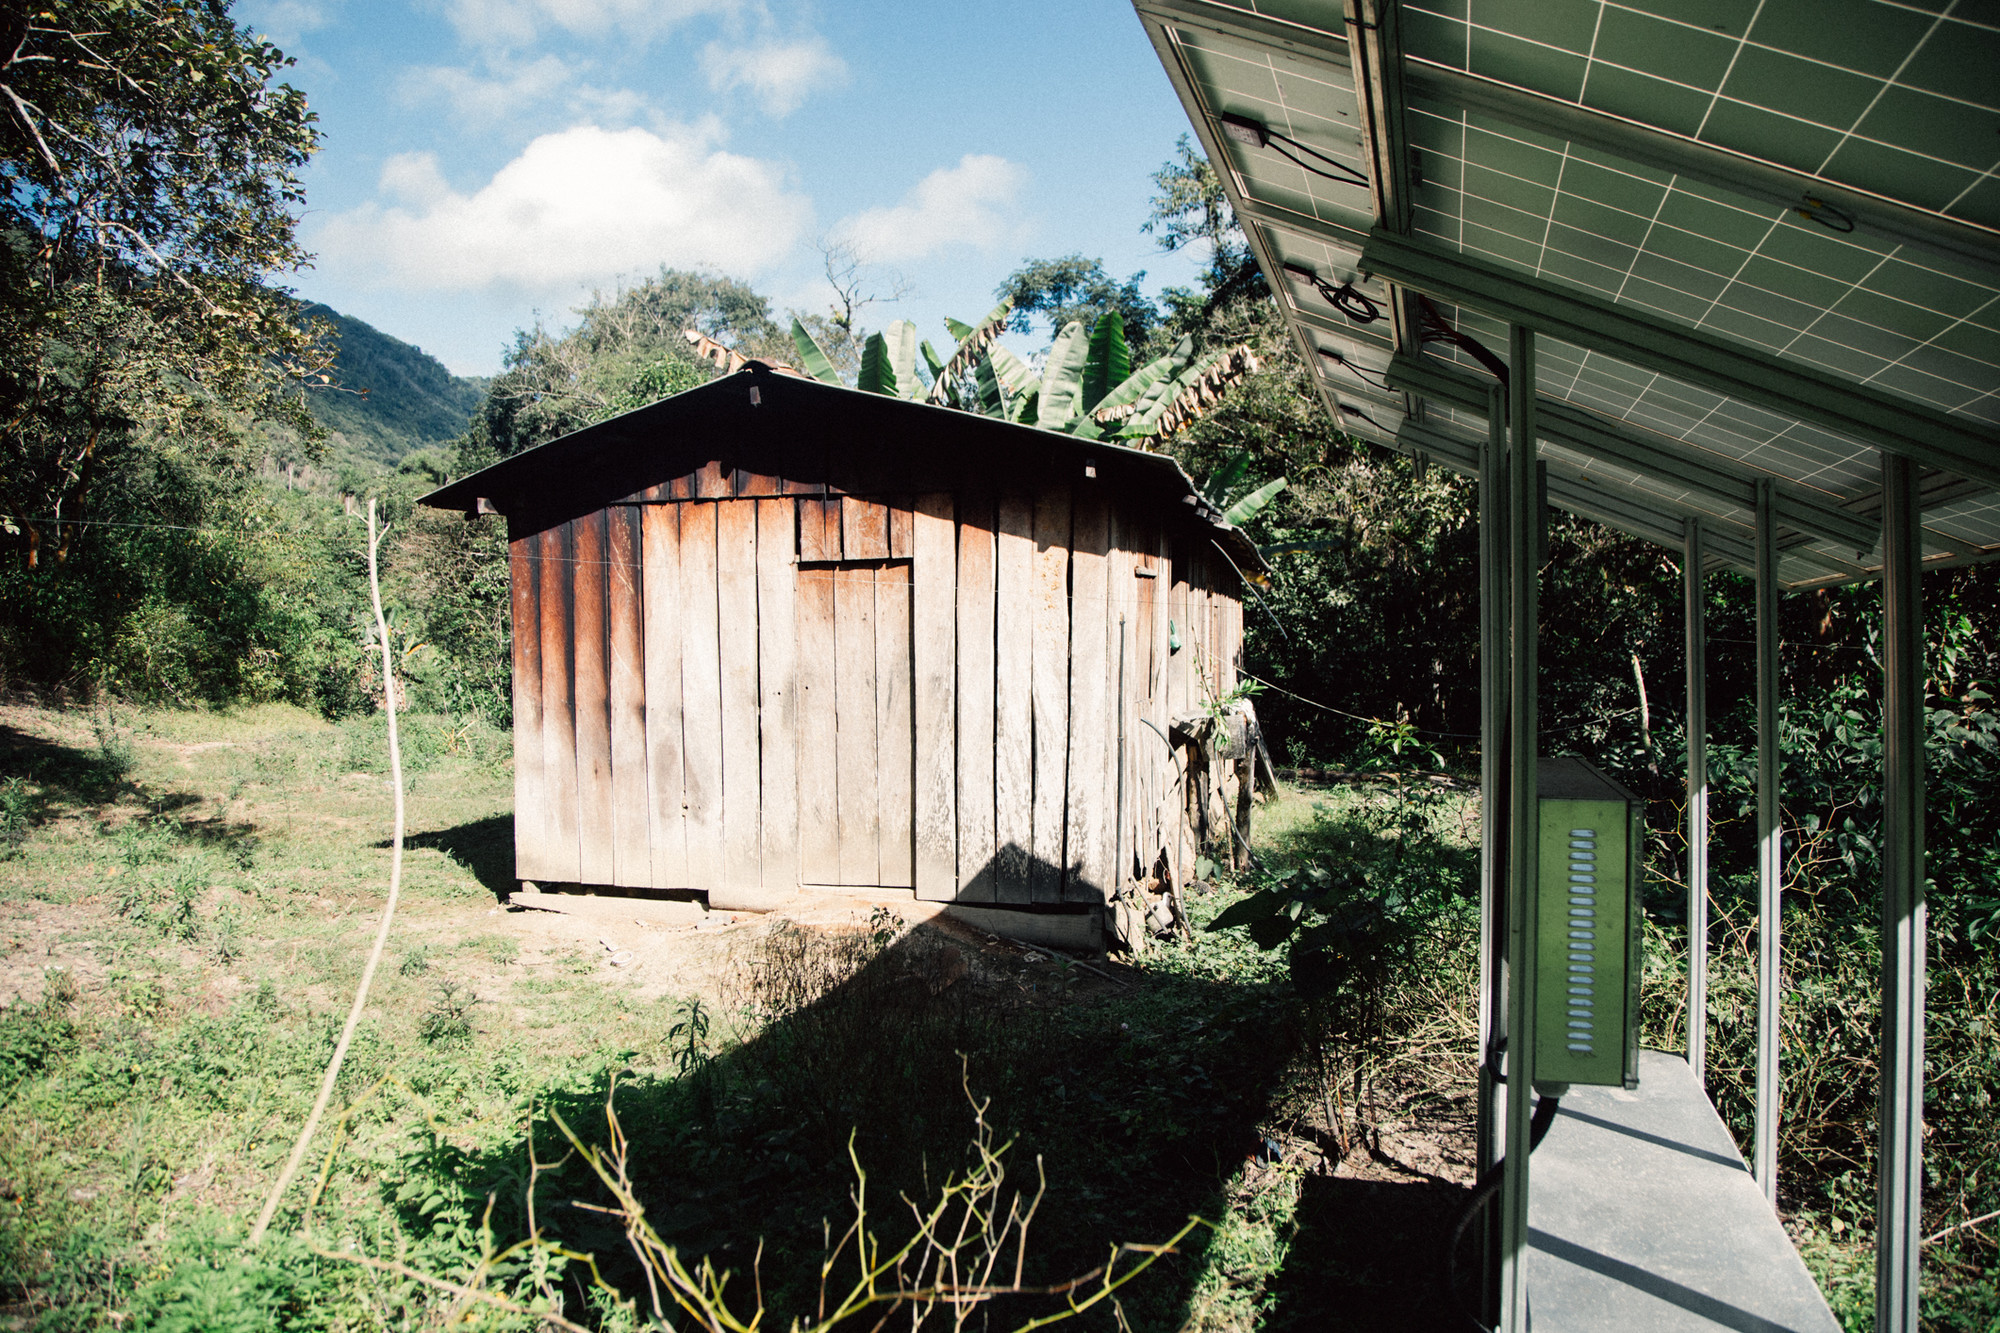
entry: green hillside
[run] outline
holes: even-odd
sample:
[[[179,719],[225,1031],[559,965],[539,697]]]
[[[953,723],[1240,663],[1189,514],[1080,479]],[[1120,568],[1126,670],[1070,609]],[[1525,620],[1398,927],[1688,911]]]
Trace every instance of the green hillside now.
[[[335,324],[340,334],[335,388],[314,392],[310,403],[315,417],[334,434],[332,445],[335,456],[392,466],[411,451],[461,435],[487,384],[484,379],[455,376],[426,352],[326,306],[308,305],[306,312]]]

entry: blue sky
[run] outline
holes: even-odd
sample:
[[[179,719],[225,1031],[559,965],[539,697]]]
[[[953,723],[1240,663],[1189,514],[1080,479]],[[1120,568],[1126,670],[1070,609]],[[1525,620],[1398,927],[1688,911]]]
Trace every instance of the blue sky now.
[[[298,58],[289,80],[308,94],[325,139],[306,176],[309,204],[300,231],[317,264],[291,280],[298,291],[426,349],[461,374],[494,373],[515,330],[537,320],[561,327],[588,294],[669,266],[711,269],[750,282],[782,312],[826,307],[820,240],[833,237],[854,248],[878,291],[904,278],[909,295],[863,314],[871,328],[901,316],[942,341],[944,314],[972,322],[992,307],[994,287],[1025,258],[1084,252],[1121,277],[1144,268],[1147,291],[1192,280],[1200,256],[1163,254],[1142,232],[1156,172],[1188,126],[1138,21],[1126,0],[1011,0],[1005,4],[796,3],[768,0],[242,0],[235,15]]]

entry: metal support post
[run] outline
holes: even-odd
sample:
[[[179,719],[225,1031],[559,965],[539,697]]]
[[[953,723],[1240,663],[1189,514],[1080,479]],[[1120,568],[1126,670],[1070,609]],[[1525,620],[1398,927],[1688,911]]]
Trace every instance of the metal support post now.
[[[1706,644],[1705,608],[1703,598],[1703,534],[1700,519],[1685,519],[1684,587],[1686,626],[1687,847],[1687,926],[1688,930],[1687,1059],[1698,1083],[1705,1088],[1708,939],[1708,792],[1705,650]]]
[[[1533,1033],[1534,993],[1535,887],[1538,871],[1537,773],[1538,769],[1538,557],[1542,534],[1538,491],[1533,334],[1518,324],[1510,329],[1510,441],[1507,476],[1507,542],[1509,570],[1510,680],[1508,706],[1509,758],[1507,823],[1508,1085],[1504,1176],[1500,1194],[1500,1333],[1528,1333],[1527,1258],[1531,1115],[1535,1069]]]
[[[1756,667],[1758,843],[1758,974],[1753,1175],[1775,1209],[1776,1141],[1779,1115],[1780,1003],[1780,899],[1782,864],[1779,776],[1780,770],[1777,558],[1773,485],[1767,478],[1756,483]]]
[[[1915,463],[1883,453],[1883,560],[1884,760],[1882,850],[1882,1074],[1879,1093],[1879,1191],[1876,1236],[1876,1333],[1917,1333],[1921,1215],[1926,934],[1923,751],[1923,625],[1921,601],[1921,519]]]
[[[1479,957],[1479,1051],[1483,1066],[1477,1167],[1483,1172],[1499,1154],[1491,1120],[1492,1091],[1486,1071],[1507,1032],[1504,1007],[1505,952],[1504,889],[1506,870],[1506,721],[1508,714],[1508,634],[1506,542],[1506,403],[1504,390],[1496,386],[1489,391],[1488,436],[1480,458],[1479,513],[1480,664],[1481,676],[1481,903]]]
[[[1481,837],[1478,1002],[1479,1060],[1476,1132],[1476,1171],[1482,1176],[1503,1153],[1502,1132],[1494,1113],[1498,1084],[1495,1074],[1506,1039],[1506,838],[1508,757],[1505,737],[1509,700],[1506,448],[1507,403],[1505,391],[1497,385],[1488,390],[1488,432],[1479,457],[1479,545],[1481,749]],[[1491,1310],[1497,1275],[1498,1229],[1490,1224],[1491,1212],[1483,1210],[1475,1233],[1480,1259],[1477,1305],[1484,1313]]]

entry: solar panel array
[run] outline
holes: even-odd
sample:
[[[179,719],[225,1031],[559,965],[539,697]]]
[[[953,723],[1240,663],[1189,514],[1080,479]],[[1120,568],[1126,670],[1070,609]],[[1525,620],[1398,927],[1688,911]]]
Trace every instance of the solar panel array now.
[[[2000,423],[2000,9],[1868,0],[1409,0],[1400,7],[1400,130],[1408,149],[1410,236],[1607,306],[1647,315],[1985,428]],[[1463,466],[1488,429],[1475,389],[1497,381],[1455,333],[1505,356],[1507,312],[1435,303],[1435,318],[1362,275],[1364,245],[1382,207],[1365,181],[1373,159],[1346,29],[1330,4],[1137,0],[1138,7],[1343,423],[1359,434]],[[1591,348],[1538,338],[1537,390],[1632,440],[1689,460],[1692,469],[1646,467],[1545,436],[1554,500],[1654,540],[1671,540],[1687,515],[1706,519],[1724,561],[1747,561],[1753,514],[1728,486],[1700,485],[1705,470],[1777,478],[1800,500],[1866,519],[1878,506],[1880,455],[1866,439],[1776,413]],[[1982,483],[1930,474],[1925,485],[1926,559],[1940,562],[2000,553],[2000,499]],[[1880,561],[1837,521],[1781,527],[1781,580],[1796,585],[1862,576]],[[1401,314],[1400,360],[1457,371],[1456,393],[1412,393],[1395,366]],[[1220,128],[1225,114],[1269,127],[1266,145],[1238,141]],[[1771,179],[1804,181],[1790,196]],[[1579,117],[1600,129],[1562,132]]]

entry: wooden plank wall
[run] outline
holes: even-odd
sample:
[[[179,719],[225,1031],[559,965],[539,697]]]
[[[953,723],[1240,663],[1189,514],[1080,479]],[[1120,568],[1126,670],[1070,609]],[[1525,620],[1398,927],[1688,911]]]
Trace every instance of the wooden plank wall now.
[[[843,495],[714,463],[625,502],[514,540],[511,554],[518,873],[524,878],[631,886],[789,890],[799,884],[905,886],[924,899],[1003,903],[1102,901],[1165,853],[1177,877],[1191,876],[1197,849],[1186,819],[1188,783],[1161,735],[1236,685],[1244,619],[1234,572],[1194,535],[1175,538],[1160,517],[1117,505],[1086,481],[881,499]],[[1227,795],[1221,770],[1211,773],[1211,820]]]

